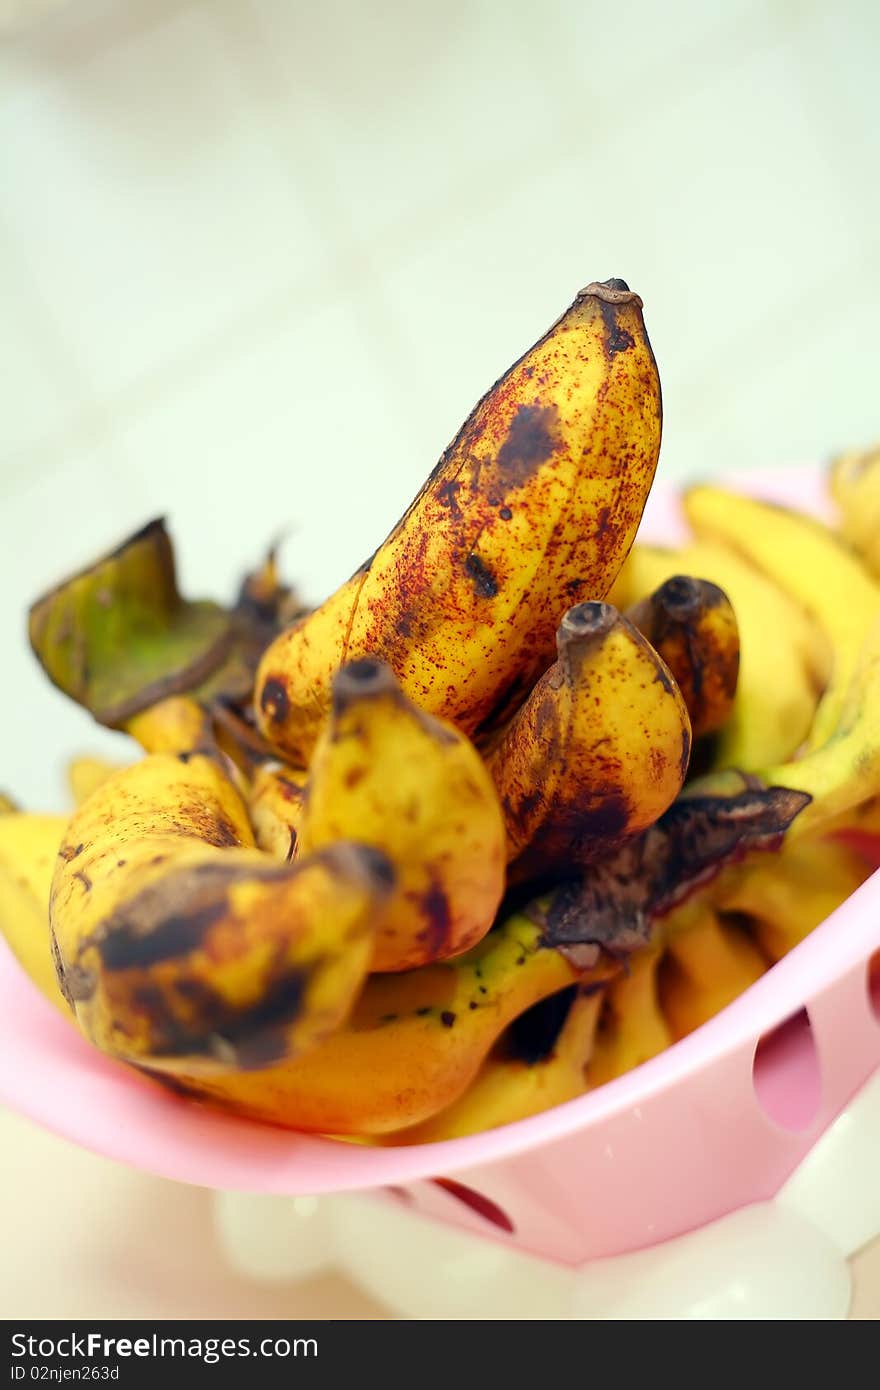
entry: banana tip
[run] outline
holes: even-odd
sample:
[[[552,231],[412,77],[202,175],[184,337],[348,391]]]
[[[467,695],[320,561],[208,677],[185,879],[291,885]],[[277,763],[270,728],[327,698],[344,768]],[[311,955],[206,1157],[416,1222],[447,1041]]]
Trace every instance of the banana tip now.
[[[592,297],[612,305],[633,304],[639,308],[643,308],[643,302],[638,294],[632,291],[624,280],[613,276],[604,282],[592,282],[579,291],[577,297],[577,301]]]
[[[609,632],[618,619],[618,612],[612,605],[603,602],[589,601],[577,605],[568,610],[564,616],[560,625],[559,634],[560,639],[571,638],[577,639],[599,637]]]
[[[676,575],[664,582],[657,591],[656,600],[665,611],[676,618],[690,617],[700,609],[702,598],[702,587],[699,581],[688,575]]]
[[[350,661],[338,671],[333,682],[333,707],[337,714],[356,701],[398,691],[397,681],[390,666],[370,656]]]

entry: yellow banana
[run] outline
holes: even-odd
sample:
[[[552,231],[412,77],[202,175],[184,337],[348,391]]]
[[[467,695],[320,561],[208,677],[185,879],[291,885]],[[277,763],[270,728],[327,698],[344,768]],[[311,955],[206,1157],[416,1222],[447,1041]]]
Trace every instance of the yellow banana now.
[[[292,1128],[335,1135],[377,1135],[417,1124],[453,1103],[470,1085],[497,1038],[511,1021],[531,1005],[577,981],[580,975],[560,952],[543,944],[543,929],[525,915],[514,915],[462,957],[399,974],[371,975],[347,1022],[315,1049],[297,1059],[249,1073],[229,1068],[224,1076],[200,1077],[174,1059],[150,1066],[170,1079],[174,1087],[240,1114]],[[583,980],[591,982],[607,977],[618,967],[604,959]]]
[[[756,856],[743,865],[722,875],[715,901],[719,908],[748,916],[752,933],[765,955],[772,961],[779,960],[827,918],[869,876],[870,868],[858,854],[844,843],[814,835],[785,843],[777,854]]]
[[[188,696],[170,696],[132,716],[124,726],[147,753],[189,754],[200,748],[214,750],[215,744],[210,716],[196,700]]]
[[[668,579],[651,593],[628,610],[626,617],[646,637],[672,672],[688,711],[693,739],[721,730],[730,716],[736,692],[740,655],[740,640],[735,612],[724,590],[710,581],[679,574]]]
[[[830,680],[820,700],[806,746],[808,752],[821,747],[837,728],[867,635],[880,617],[880,588],[845,543],[827,527],[808,516],[713,486],[689,488],[684,497],[685,514],[697,534],[722,539],[748,558],[808,611],[825,631],[833,649]]]
[[[831,657],[823,633],[786,592],[726,545],[702,539],[677,549],[664,549],[638,543],[633,547],[609,599],[619,607],[628,608],[680,572],[700,576],[720,586],[729,597],[737,618],[741,646],[737,690],[730,717],[716,737],[714,765],[751,771],[790,758],[805,740],[811,727],[820,693],[828,678]]]
[[[400,971],[457,955],[473,946],[489,930],[501,901],[505,880],[505,829],[497,794],[481,757],[468,738],[453,727],[422,712],[405,697],[388,665],[364,658],[343,667],[334,679],[332,713],[313,755],[299,829],[299,847],[306,853],[341,839],[355,839],[393,856],[398,871],[395,889],[376,939],[373,971]]]
[[[756,946],[737,927],[721,922],[713,910],[705,909],[697,925],[670,934],[659,978],[660,1007],[675,1040],[687,1035],[723,1009],[766,972],[768,963]]]
[[[624,971],[608,985],[593,1054],[588,1067],[588,1078],[592,1086],[598,1086],[638,1066],[664,1050],[673,1040],[669,1027],[660,1009],[657,984],[657,972],[663,949],[658,945],[652,945],[630,956]]]
[[[333,597],[269,646],[258,669],[255,703],[263,734],[291,761],[306,765],[330,706],[332,675],[345,662],[369,655],[391,665],[406,695],[430,713],[448,719],[475,738],[501,725],[553,659],[554,634],[566,605],[606,594],[633,540],[654,475],[660,445],[661,409],[658,373],[644,327],[641,300],[618,279],[588,286],[555,324],[481,400],[407,512],[379,550]]]
[[[729,796],[759,781],[766,787],[783,787],[809,794],[811,800],[799,813],[786,833],[788,838],[797,838],[880,794],[880,622],[879,616],[864,642],[850,686],[840,707],[837,726],[819,747],[796,760],[762,768],[759,774],[746,777],[735,771],[710,774],[690,782],[683,795],[687,797],[707,795]]]
[[[418,1126],[388,1135],[385,1142],[396,1145],[436,1142],[493,1129],[539,1113],[575,1098],[588,1090],[585,1068],[591,1057],[602,1000],[601,991],[578,992],[573,1000],[564,999],[564,992],[535,1007],[542,1010],[549,1004],[565,1010],[557,1036],[543,1056],[519,1056],[515,1037],[516,1021],[504,1034],[465,1093],[450,1106]]]
[[[829,480],[831,493],[838,506],[840,528],[844,537],[857,552],[875,579],[880,581],[880,444],[867,451],[848,451],[832,461]]]
[[[67,777],[69,789],[75,806],[79,806],[101,785],[122,766],[122,764],[87,755],[72,759],[67,766]]]
[[[543,676],[488,759],[505,815],[512,877],[519,880],[571,867],[646,829],[667,809],[683,785],[690,751],[690,725],[682,696],[663,661],[635,628],[607,603],[584,603],[568,611],[559,627],[557,663]]]
[[[73,816],[62,843],[52,886],[50,916],[58,979],[85,1035],[106,1052],[137,1062],[162,1055],[186,1060],[196,1070],[262,1066],[315,1045],[344,1020],[364,980],[393,875],[386,859],[364,846],[337,845],[293,866],[277,865],[254,848],[244,806],[218,764],[208,756],[154,754],[112,776]]]
[[[49,916],[49,893],[55,863],[67,822],[67,817],[10,812],[0,815],[0,931],[26,973],[47,999],[69,1018],[70,1012],[58,985],[50,947]]]
[[[274,762],[263,764],[253,772],[246,794],[249,815],[257,847],[288,863],[296,856],[299,846],[299,836],[305,803],[306,773]]]

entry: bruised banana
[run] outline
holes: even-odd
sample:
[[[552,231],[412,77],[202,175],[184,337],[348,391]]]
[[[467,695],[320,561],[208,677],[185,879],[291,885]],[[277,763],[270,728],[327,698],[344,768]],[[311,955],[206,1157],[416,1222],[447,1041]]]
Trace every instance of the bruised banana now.
[[[455,1102],[473,1081],[492,1046],[509,1023],[531,1005],[579,980],[594,983],[616,972],[616,965],[604,958],[588,974],[579,974],[560,952],[544,944],[543,929],[524,914],[513,915],[464,956],[402,974],[371,975],[346,1023],[315,1049],[298,1058],[256,1071],[227,1070],[226,1075],[198,1076],[176,1059],[150,1061],[151,1071],[170,1080],[175,1089],[249,1117],[300,1130],[336,1135],[378,1135],[420,1123]]]
[[[643,323],[641,299],[618,279],[588,286],[549,331],[484,395],[397,526],[372,558],[320,608],[274,641],[263,657],[256,677],[255,705],[263,734],[291,761],[305,766],[330,708],[332,675],[346,662],[369,655],[390,664],[405,693],[429,713],[448,719],[477,740],[501,726],[553,660],[554,633],[567,604],[605,596],[632,542],[654,477],[660,444],[661,406],[658,372]]]
[[[48,915],[50,888],[58,852],[67,823],[67,817],[11,812],[0,815],[0,931],[22,968],[47,999],[68,1018],[70,1010],[60,990],[51,953]]]
[[[602,1002],[601,990],[579,991],[573,1000],[564,1000],[564,992],[537,1006],[540,1010],[550,1005],[566,1010],[559,1031],[545,1055],[535,1057],[518,1055],[515,1022],[487,1058],[475,1079],[458,1101],[420,1125],[387,1136],[386,1142],[395,1145],[438,1142],[493,1129],[531,1116],[581,1096],[588,1088],[585,1069],[593,1053],[595,1035]]]
[[[870,867],[855,850],[838,841],[816,835],[785,843],[777,854],[759,857],[722,876],[720,889],[715,898],[717,906],[727,912],[735,912],[749,917],[751,932],[764,954],[772,961],[778,961],[817,927],[853,893],[870,874]]]
[[[721,729],[730,716],[736,692],[740,657],[740,644],[737,618],[730,601],[723,589],[708,580],[675,574],[627,611],[626,617],[648,640],[669,668],[683,696],[695,740]]]
[[[487,760],[500,797],[506,824],[511,878],[520,881],[584,862],[652,825],[677,797],[687,771],[691,742],[689,718],[680,692],[661,658],[639,632],[609,604],[589,601],[567,611],[557,637],[558,660],[540,680]]]
[[[376,939],[372,971],[400,971],[461,954],[482,939],[495,918],[505,885],[505,828],[494,784],[475,746],[453,726],[427,715],[406,698],[387,664],[364,658],[342,668],[333,681],[332,713],[313,754],[299,830],[299,847],[304,854],[346,838],[370,845],[392,857],[397,868],[395,887]]]
[[[736,927],[722,922],[714,911],[706,908],[697,923],[684,930],[670,932],[659,978],[660,1007],[674,1041],[686,1036],[725,1008],[766,972],[769,963],[746,935]]]
[[[857,552],[875,579],[880,583],[880,444],[869,450],[847,452],[832,461],[829,479],[830,491],[839,509],[840,529],[844,537]]]
[[[660,945],[652,945],[629,956],[624,972],[608,985],[593,1054],[588,1067],[588,1078],[592,1086],[598,1086],[635,1068],[667,1048],[673,1040],[669,1027],[661,1011],[658,997],[657,974],[662,952]]]
[[[814,717],[819,694],[829,675],[829,654],[823,633],[786,592],[726,545],[703,539],[676,549],[665,549],[638,543],[633,547],[609,599],[626,610],[673,576],[683,573],[700,576],[720,586],[730,599],[736,615],[740,637],[740,655],[737,690],[729,718],[716,737],[714,765],[751,771],[790,758],[806,739]]]
[[[112,776],[73,816],[63,839],[52,885],[49,914],[60,986],[86,1036],[104,1051],[137,1063],[164,1056],[209,1073],[213,1068],[262,1066],[312,1047],[345,1019],[365,978],[393,876],[388,860],[364,846],[339,844],[293,866],[278,865],[254,848],[244,806],[218,764],[210,757],[154,754]]]
[[[806,515],[716,487],[702,486],[689,489],[683,498],[686,517],[697,534],[723,540],[744,555],[806,609],[825,632],[832,648],[832,666],[829,681],[820,699],[806,745],[807,753],[821,747],[837,728],[868,635],[880,616],[880,588],[846,544],[824,524]]]

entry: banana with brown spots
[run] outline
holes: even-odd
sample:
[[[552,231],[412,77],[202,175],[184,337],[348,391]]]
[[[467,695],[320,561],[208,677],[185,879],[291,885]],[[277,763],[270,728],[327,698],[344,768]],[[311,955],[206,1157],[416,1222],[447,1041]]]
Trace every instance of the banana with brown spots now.
[[[483,938],[495,919],[505,884],[505,828],[496,790],[482,758],[466,736],[454,727],[421,711],[404,695],[388,665],[365,659],[344,666],[334,679],[332,711],[311,762],[298,831],[300,849],[306,853],[345,838],[371,845],[393,858],[398,871],[394,892],[376,939],[372,970],[398,972],[463,953]]]
[[[543,928],[522,913],[508,919],[463,957],[403,973],[371,975],[346,1023],[316,1048],[297,1058],[247,1073],[234,1068],[213,1076],[169,1058],[149,1067],[177,1090],[247,1116],[296,1129],[335,1135],[378,1135],[420,1123],[455,1102],[473,1081],[500,1033],[524,1010],[573,983],[598,983],[616,973],[620,966],[605,956],[586,974],[580,974],[559,951],[545,944]]]
[[[393,878],[388,860],[365,846],[338,843],[292,866],[277,864],[255,848],[244,805],[219,763],[209,756],[154,754],[112,776],[74,814],[62,843],[52,885],[50,919],[60,985],[85,1035],[106,1052],[135,1062],[164,1057],[186,1062],[202,1071],[263,1066],[313,1047],[343,1022],[364,982]]]
[[[370,656],[390,664],[405,694],[428,712],[447,719],[477,739],[502,725],[553,659],[555,631],[565,609],[580,600],[605,596],[632,543],[654,476],[660,446],[661,403],[658,373],[642,319],[642,302],[620,279],[588,285],[558,321],[483,397],[397,526],[372,558],[324,604],[273,642],[258,668],[255,703],[263,734],[290,760],[305,767],[330,707],[333,674],[347,661]]]
[[[639,632],[608,603],[589,602],[577,606],[565,614],[558,632],[558,660],[540,680],[487,760],[505,812],[511,879],[519,881],[567,871],[602,854],[652,825],[677,797],[687,771],[691,742],[690,724],[684,700],[664,661]]]
[[[737,618],[729,599],[722,589],[710,581],[677,574],[668,579],[651,594],[628,610],[626,617],[646,637],[668,666],[678,684],[687,707],[694,740],[716,732],[725,725],[731,713],[737,686],[740,652]]]

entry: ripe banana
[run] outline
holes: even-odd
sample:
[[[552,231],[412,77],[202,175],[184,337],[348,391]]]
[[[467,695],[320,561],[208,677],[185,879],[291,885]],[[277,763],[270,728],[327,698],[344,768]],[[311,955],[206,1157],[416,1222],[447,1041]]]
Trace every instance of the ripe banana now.
[[[717,735],[713,765],[752,771],[790,758],[808,736],[821,690],[827,682],[830,669],[830,654],[824,634],[795,601],[774,582],[724,544],[701,539],[678,549],[665,549],[637,543],[631,551],[609,599],[624,610],[678,573],[701,576],[721,587],[731,600],[737,619],[741,644],[737,691],[729,719]]]
[[[593,1054],[588,1067],[588,1076],[591,1086],[598,1086],[640,1065],[667,1048],[673,1040],[669,1027],[660,1009],[656,976],[663,951],[659,944],[653,944],[629,957],[625,971],[608,985]]]
[[[880,581],[880,444],[869,450],[847,452],[832,461],[829,480],[831,494],[838,506],[842,534],[858,553],[876,581]]]
[[[87,1037],[106,1052],[138,1063],[159,1056],[183,1059],[195,1070],[265,1066],[313,1046],[343,1021],[364,981],[393,875],[387,860],[367,847],[339,844],[293,866],[276,865],[254,848],[243,804],[218,764],[209,756],[154,754],[112,776],[74,815],[64,836],[52,885],[50,915],[56,967],[63,992]]]
[[[689,488],[684,497],[684,510],[696,534],[725,541],[750,560],[810,613],[824,630],[832,646],[832,668],[829,681],[821,697],[806,744],[806,752],[820,748],[836,730],[868,634],[880,616],[880,586],[874,582],[861,563],[835,532],[808,516],[713,486]]]
[[[398,869],[395,889],[376,939],[372,970],[401,971],[460,954],[480,941],[494,920],[505,886],[505,828],[495,787],[477,750],[459,730],[422,712],[405,697],[388,665],[364,658],[342,668],[333,680],[332,713],[313,754],[299,830],[299,845],[304,854],[343,839],[355,839],[393,856]]]
[[[268,647],[258,671],[254,702],[263,733],[291,761],[305,766],[330,708],[332,676],[343,663],[369,655],[390,664],[409,699],[478,738],[501,725],[552,661],[555,630],[567,605],[606,594],[633,540],[654,475],[660,445],[661,409],[658,373],[643,324],[641,300],[618,279],[588,286],[555,324],[483,397],[387,541],[333,597]]]
[[[524,914],[512,915],[463,957],[400,974],[371,975],[346,1023],[318,1047],[299,1058],[247,1073],[230,1068],[223,1076],[201,1077],[175,1059],[150,1063],[151,1069],[168,1077],[175,1088],[243,1115],[292,1128],[334,1135],[377,1135],[419,1124],[457,1100],[472,1082],[491,1048],[508,1024],[528,1007],[580,979],[593,984],[615,972],[618,967],[606,958],[582,977],[561,953],[543,944],[543,929]]]
[[[90,756],[81,756],[71,760],[67,768],[67,779],[74,806],[79,806],[101,785],[120,768],[121,764]]]
[[[18,961],[32,981],[52,1004],[69,1018],[70,1011],[60,991],[51,954],[48,911],[51,880],[67,820],[64,816],[28,814],[21,812],[0,813],[0,930]]]
[[[512,878],[520,881],[584,862],[652,825],[679,793],[687,770],[691,742],[689,721],[682,695],[661,658],[635,628],[609,604],[590,602],[571,608],[563,618],[557,638],[558,660],[538,683],[487,760],[504,809]]]
[[[125,724],[126,730],[148,754],[190,754],[200,748],[214,750],[215,742],[210,717],[199,703],[189,696],[169,696],[131,717]]]
[[[544,1056],[519,1056],[515,1036],[516,1022],[503,1035],[471,1084],[459,1100],[420,1125],[388,1135],[385,1142],[396,1146],[447,1140],[500,1127],[572,1100],[588,1090],[585,1068],[591,1056],[602,1002],[601,990],[579,991],[572,1001],[565,998],[566,991],[535,1007],[543,1009],[550,1005],[564,1012],[557,1034]]]
[[[809,794],[811,800],[800,812],[786,833],[789,838],[797,838],[880,794],[880,720],[877,715],[880,704],[880,619],[879,615],[859,652],[856,668],[839,710],[837,725],[821,746],[794,761],[762,768],[759,774],[746,776],[734,771],[709,774],[690,783],[683,794],[687,798],[704,795],[728,796],[762,783],[766,787],[783,787]]]
[[[246,792],[247,807],[256,843],[259,848],[287,863],[295,858],[299,848],[299,836],[305,803],[306,773],[274,762],[263,764],[254,771]]]
[[[733,925],[721,922],[715,912],[707,907],[698,923],[689,929],[670,933],[659,977],[660,1008],[675,1040],[684,1037],[723,1009],[766,972],[768,962],[746,934]]]
[[[722,729],[730,716],[736,692],[740,657],[740,642],[736,614],[724,590],[710,581],[680,574],[671,577],[627,611],[626,617],[648,640],[669,668],[682,694],[690,720],[694,740]]]
[[[714,900],[720,909],[745,915],[750,919],[751,932],[764,954],[772,961],[777,961],[816,928],[852,894],[870,874],[870,868],[859,854],[840,841],[813,835],[785,843],[779,852],[770,856],[757,856],[723,875]]]

